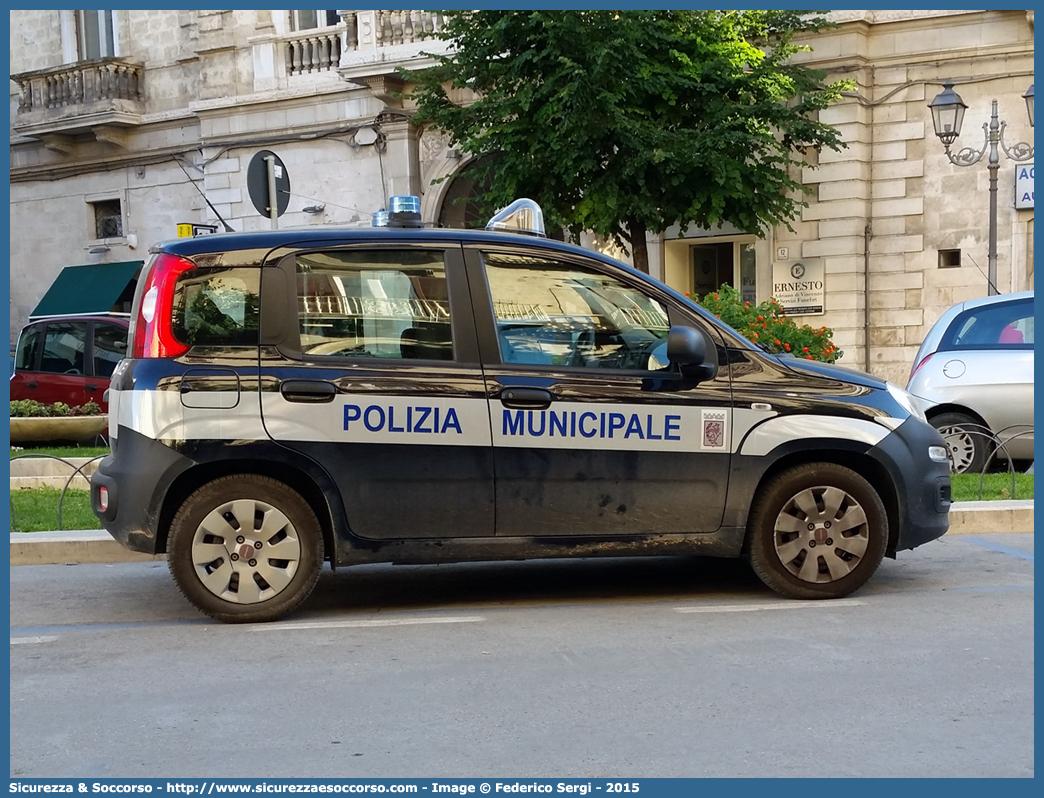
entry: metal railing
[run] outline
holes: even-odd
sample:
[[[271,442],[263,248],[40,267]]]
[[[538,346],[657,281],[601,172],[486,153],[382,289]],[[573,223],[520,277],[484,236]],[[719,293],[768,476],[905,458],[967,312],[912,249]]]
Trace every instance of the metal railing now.
[[[1016,476],[1015,459],[1011,455],[1009,446],[1012,442],[1034,436],[1034,427],[1027,425],[1013,425],[1004,428],[995,433],[984,425],[963,423],[958,426],[963,434],[967,435],[973,446],[980,445],[985,448],[986,456],[979,474],[978,499],[982,498],[986,473],[994,473],[996,468],[1003,465],[1011,478],[1011,499],[1017,499]],[[962,473],[970,473],[966,470]]]
[[[90,483],[90,477],[82,471],[91,464],[104,458],[106,453],[89,459],[78,466],[66,459],[56,455],[42,454],[26,454],[14,456],[10,460],[31,459],[50,459],[59,461],[69,466],[72,471],[68,477],[62,489],[58,501],[57,526],[58,532],[63,529],[62,519],[63,505],[68,490],[74,479],[78,476],[85,480],[89,489]],[[10,527],[15,528],[15,508],[12,490],[10,504]]]

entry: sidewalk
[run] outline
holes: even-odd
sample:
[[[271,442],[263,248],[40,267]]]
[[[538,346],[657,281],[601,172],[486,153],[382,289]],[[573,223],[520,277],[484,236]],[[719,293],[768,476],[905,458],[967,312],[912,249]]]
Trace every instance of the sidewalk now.
[[[10,565],[24,565],[131,562],[137,561],[166,560],[165,555],[150,556],[128,551],[102,530],[71,530],[28,533],[11,533]],[[950,529],[948,535],[997,533],[1002,532],[1033,532],[1033,500],[1015,500],[1011,501],[994,501],[962,502],[953,504],[950,513]]]

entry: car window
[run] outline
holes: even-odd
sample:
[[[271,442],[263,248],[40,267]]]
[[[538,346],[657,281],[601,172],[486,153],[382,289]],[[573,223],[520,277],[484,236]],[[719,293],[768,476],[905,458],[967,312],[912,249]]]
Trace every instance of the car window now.
[[[182,344],[216,346],[230,345],[242,346],[258,344],[259,268],[218,268],[193,270],[180,275],[174,292],[172,314],[172,333]]]
[[[46,326],[41,363],[41,372],[78,375],[84,375],[84,359],[86,335],[86,322],[49,322]]]
[[[127,329],[119,325],[96,323],[94,329],[93,366],[95,376],[110,377],[119,361],[126,355],[127,341]]]
[[[1034,344],[1034,316],[1032,300],[984,306],[968,310],[957,316],[948,328],[940,346],[941,350],[981,349],[1002,350],[1008,348],[1025,348]]]
[[[41,337],[43,329],[43,325],[34,325],[23,330],[18,341],[14,361],[14,369],[30,371],[35,369],[35,356]]]
[[[589,368],[657,370],[667,367],[666,343],[669,327],[667,309],[663,304],[621,281],[588,268],[551,259],[492,253],[483,254],[492,299],[503,363]]]
[[[392,250],[353,250],[302,254],[296,257],[298,316],[302,354],[312,357],[368,357],[401,360],[452,360],[454,355],[444,253],[440,251]]]

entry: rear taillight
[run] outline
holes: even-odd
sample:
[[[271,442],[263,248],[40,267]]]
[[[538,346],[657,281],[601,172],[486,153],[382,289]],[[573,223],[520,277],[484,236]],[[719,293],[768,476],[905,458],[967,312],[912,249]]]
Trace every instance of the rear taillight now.
[[[188,351],[189,346],[177,340],[173,333],[172,321],[173,299],[178,278],[183,274],[196,268],[194,263],[184,258],[162,252],[154,260],[143,285],[139,289],[140,299],[135,306],[134,332],[131,358],[166,358],[179,356]]]
[[[933,357],[934,353],[930,353],[914,365],[911,371],[908,381],[908,386],[909,386],[918,370],[923,366]]]
[[[98,502],[100,510],[104,511],[108,511],[109,502],[108,489],[104,486],[99,488]]]

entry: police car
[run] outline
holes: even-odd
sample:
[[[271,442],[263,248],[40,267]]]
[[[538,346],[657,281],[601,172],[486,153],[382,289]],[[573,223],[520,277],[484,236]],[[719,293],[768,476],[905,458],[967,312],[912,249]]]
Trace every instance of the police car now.
[[[948,528],[950,481],[946,447],[904,390],[864,373],[765,353],[678,293],[609,257],[543,238],[542,213],[533,201],[519,200],[495,216],[484,231],[424,229],[415,210],[399,201],[369,229],[313,229],[221,234],[172,242],[153,248],[134,297],[129,354],[113,373],[109,395],[112,450],[92,477],[92,505],[104,528],[128,549],[166,555],[179,590],[203,613],[227,622],[261,622],[285,615],[306,600],[324,566],[626,555],[746,556],[763,582],[785,597],[810,599],[843,597],[867,582],[883,558],[942,536]]]

